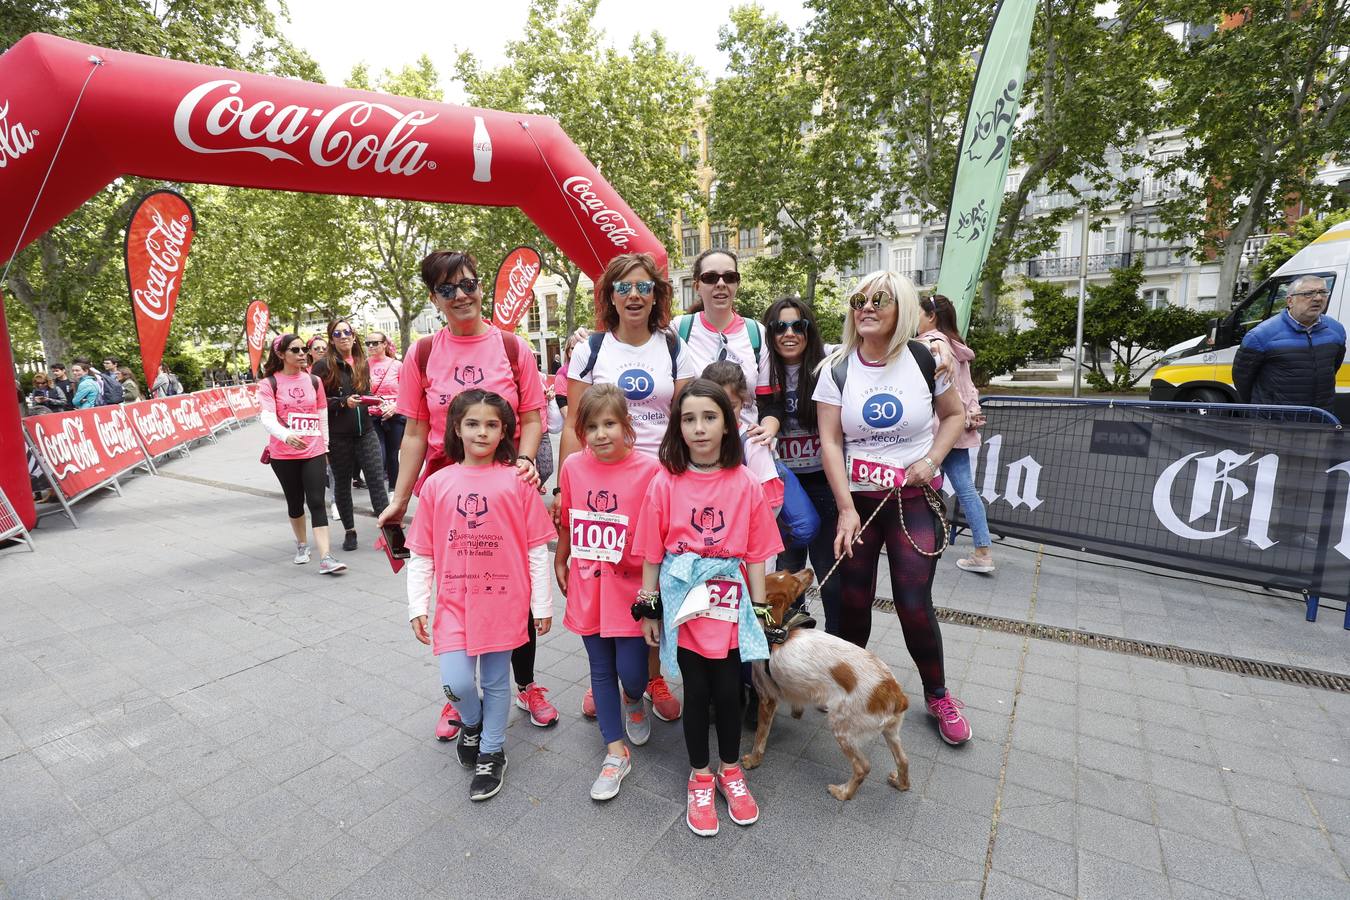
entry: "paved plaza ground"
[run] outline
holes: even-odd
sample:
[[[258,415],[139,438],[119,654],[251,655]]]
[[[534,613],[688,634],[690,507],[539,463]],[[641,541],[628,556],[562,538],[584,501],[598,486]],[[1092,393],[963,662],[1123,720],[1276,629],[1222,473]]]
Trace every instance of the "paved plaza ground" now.
[[[283,505],[270,470],[256,463],[263,432],[254,424],[163,465],[161,477],[138,476],[76,507],[80,529],[53,515],[35,533],[38,551],[0,550],[0,896],[593,897],[1239,898],[1350,898],[1350,694],[950,623],[943,626],[949,688],[965,703],[976,738],[962,749],[945,746],[922,711],[908,716],[902,736],[911,761],[912,790],[900,794],[885,783],[889,756],[880,740],[867,747],[875,769],[852,802],[838,803],[825,790],[847,767],[819,712],[777,719],[765,764],[748,775],[763,815],[748,829],[723,821],[717,838],[695,838],[683,823],[687,768],[679,723],[657,723],[616,800],[598,805],[587,796],[603,752],[597,727],[578,713],[589,670],[579,638],[559,628],[539,641],[538,676],[563,714],[557,726],[541,730],[513,710],[507,738],[509,768],[503,793],[483,805],[468,802],[468,774],[432,733],[442,697],[433,656],[409,634],[402,581],[372,547],[374,519],[358,516],[363,549],[341,556],[352,568],[337,580],[293,564]],[[1350,675],[1350,638],[1331,603],[1311,625],[1294,598],[1013,542],[996,547],[1000,571],[991,579],[959,572],[950,553],[940,564],[935,597],[939,607]],[[917,710],[920,686],[894,615],[877,611],[871,647],[895,669]]]

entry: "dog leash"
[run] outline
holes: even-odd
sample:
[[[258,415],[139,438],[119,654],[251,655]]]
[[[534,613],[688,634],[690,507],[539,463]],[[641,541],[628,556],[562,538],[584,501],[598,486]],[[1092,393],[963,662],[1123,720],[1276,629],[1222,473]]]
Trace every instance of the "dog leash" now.
[[[948,548],[948,527],[940,497],[929,483],[922,486],[925,498],[940,523],[941,545],[933,552],[926,551],[919,547],[908,531],[903,510],[903,505],[899,497],[900,487],[891,487],[879,505],[862,525],[853,542],[855,545],[861,541],[862,534],[893,496],[896,497],[902,531],[915,550],[922,555],[929,558],[936,558]],[[832,576],[846,557],[841,555],[836,561],[824,578],[817,583],[818,591]]]

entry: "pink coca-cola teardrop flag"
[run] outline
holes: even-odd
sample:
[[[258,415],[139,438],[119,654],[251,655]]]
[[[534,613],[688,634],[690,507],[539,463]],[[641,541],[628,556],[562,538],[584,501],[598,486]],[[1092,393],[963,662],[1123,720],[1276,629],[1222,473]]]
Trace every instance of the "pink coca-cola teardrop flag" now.
[[[270,309],[264,301],[254,300],[248,305],[245,322],[245,333],[250,362],[250,369],[257,377],[260,373],[260,366],[267,338],[270,319]]]
[[[164,352],[188,254],[195,231],[195,217],[187,200],[176,192],[165,189],[151,192],[142,198],[133,212],[126,236],[125,259],[130,298],[137,332],[147,389],[153,386]]]
[[[513,332],[534,298],[532,288],[540,273],[541,266],[539,252],[528,246],[520,246],[509,252],[499,267],[494,283],[493,324],[505,332]]]

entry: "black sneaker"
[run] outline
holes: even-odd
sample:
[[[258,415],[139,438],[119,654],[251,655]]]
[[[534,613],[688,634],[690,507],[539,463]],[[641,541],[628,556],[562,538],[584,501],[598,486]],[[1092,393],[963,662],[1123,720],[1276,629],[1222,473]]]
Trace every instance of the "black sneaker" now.
[[[479,751],[482,729],[482,722],[477,726],[471,726],[463,725],[460,730],[457,742],[457,752],[461,766],[471,769],[475,767],[479,758]]]
[[[358,549],[358,541],[357,534],[355,530],[346,531],[342,546],[344,551],[353,551]]]
[[[471,801],[484,801],[496,795],[501,790],[508,761],[503,750],[494,753],[480,753],[477,760],[475,773],[471,783],[470,792]]]

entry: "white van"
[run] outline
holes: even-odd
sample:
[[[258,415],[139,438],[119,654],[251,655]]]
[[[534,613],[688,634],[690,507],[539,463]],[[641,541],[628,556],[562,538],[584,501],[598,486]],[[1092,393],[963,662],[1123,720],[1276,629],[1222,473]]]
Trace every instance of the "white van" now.
[[[1163,357],[1150,385],[1150,399],[1204,402],[1239,402],[1232,380],[1232,365],[1238,346],[1249,329],[1286,308],[1285,297],[1294,281],[1305,275],[1316,275],[1326,281],[1330,296],[1326,315],[1350,325],[1350,220],[1333,226],[1296,254],[1224,316],[1213,320],[1208,334],[1168,351]],[[1335,413],[1343,423],[1350,423],[1350,358],[1337,372]]]

